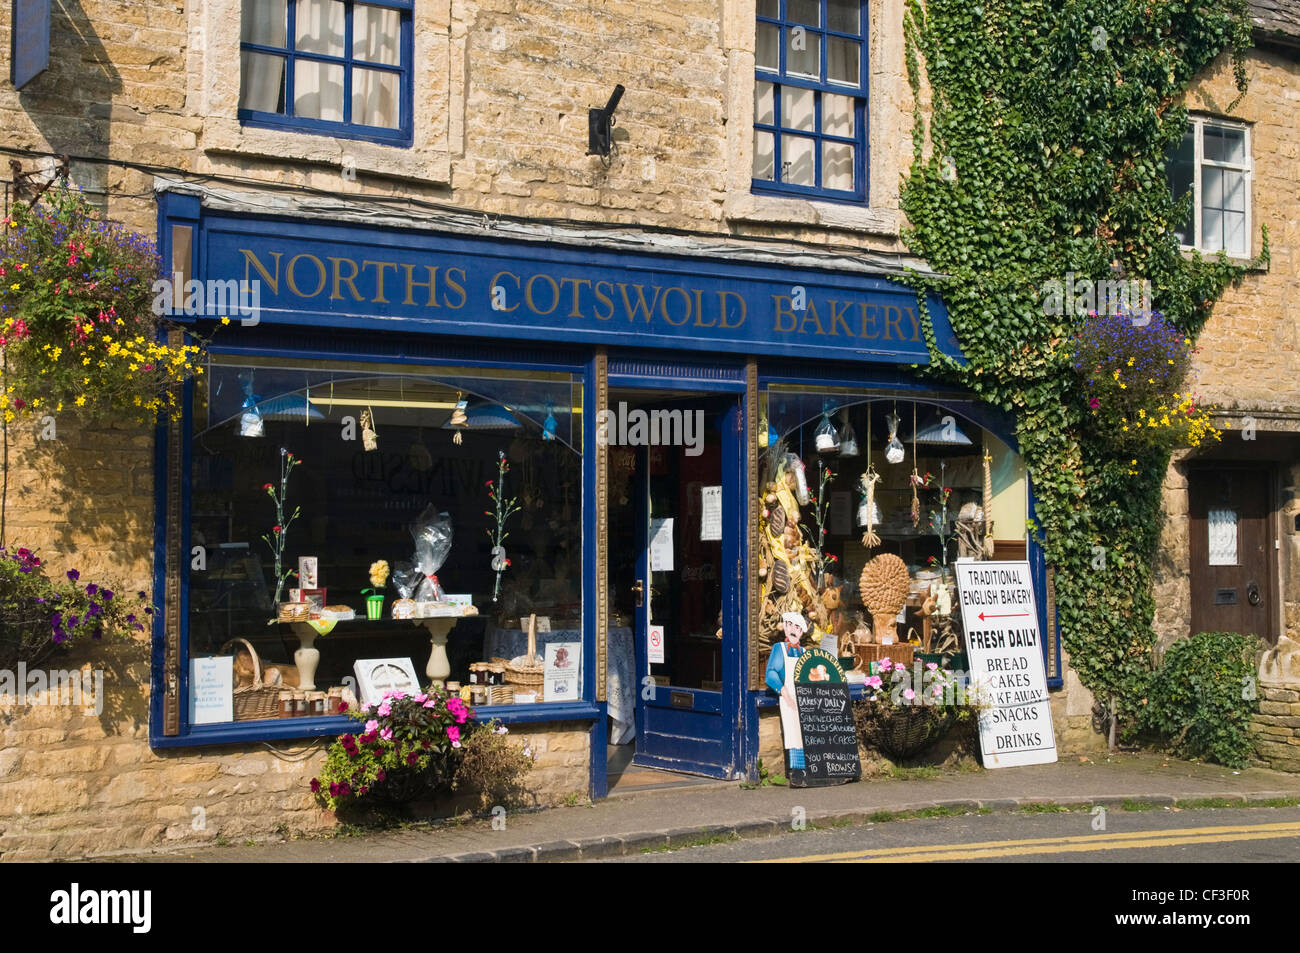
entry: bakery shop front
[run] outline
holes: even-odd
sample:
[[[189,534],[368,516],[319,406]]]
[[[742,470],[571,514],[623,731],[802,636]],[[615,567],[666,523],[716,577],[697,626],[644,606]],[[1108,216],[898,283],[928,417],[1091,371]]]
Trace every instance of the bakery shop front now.
[[[1034,502],[1005,416],[958,393],[938,392],[910,368],[929,361],[927,344],[960,358],[941,300],[918,296],[880,267],[850,257],[649,235],[605,234],[300,200],[268,210],[259,197],[175,183],[159,192],[160,247],[179,288],[228,289],[226,313],[175,304],[175,317],[211,339],[209,366],[186,389],[184,419],[158,432],[155,585],[162,607],[154,632],[150,741],[155,748],[270,742],[341,734],[350,724],[337,705],[405,685],[438,683],[463,692],[480,717],[585,740],[568,767],[595,798],[630,770],[665,769],[723,778],[752,777],[770,740],[775,700],[763,677],[782,611],[799,608],[821,636],[864,642],[879,624],[854,584],[872,555],[893,552],[907,565],[912,589],[893,629],[928,652],[960,649],[926,596],[951,580],[951,563],[966,550],[1030,560],[1044,607],[1042,559],[1024,530]],[[793,497],[776,526],[767,497],[776,486]],[[1060,672],[1054,633],[1045,620],[1049,681]]]

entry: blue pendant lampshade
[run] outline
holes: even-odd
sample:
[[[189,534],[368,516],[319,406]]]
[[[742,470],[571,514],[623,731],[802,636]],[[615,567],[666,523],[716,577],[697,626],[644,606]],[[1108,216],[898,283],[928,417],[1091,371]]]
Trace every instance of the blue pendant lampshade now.
[[[503,405],[495,403],[484,403],[470,408],[465,412],[467,427],[472,430],[506,430],[519,429],[523,426],[516,417]]]
[[[955,416],[936,411],[927,422],[918,427],[913,440],[918,444],[953,446],[971,446],[973,441],[957,425]]]

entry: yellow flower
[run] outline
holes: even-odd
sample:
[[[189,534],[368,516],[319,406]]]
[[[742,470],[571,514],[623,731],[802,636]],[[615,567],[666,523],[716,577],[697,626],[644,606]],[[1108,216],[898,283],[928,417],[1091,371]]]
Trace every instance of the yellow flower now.
[[[1136,360],[1132,357],[1130,357],[1127,362],[1127,366],[1131,367],[1134,366],[1134,361]]]
[[[75,404],[80,407],[84,405],[86,401],[86,397],[83,395],[79,395],[75,400]]]
[[[1137,461],[1138,460],[1135,459],[1131,460],[1131,466],[1135,466],[1137,465]]]
[[[11,291],[16,291],[20,289],[20,283],[13,283],[10,287]]]
[[[93,325],[89,323],[82,325],[82,329],[84,333],[89,334],[93,331]]]
[[[222,325],[230,325],[230,319],[226,316],[222,316],[221,321]]]

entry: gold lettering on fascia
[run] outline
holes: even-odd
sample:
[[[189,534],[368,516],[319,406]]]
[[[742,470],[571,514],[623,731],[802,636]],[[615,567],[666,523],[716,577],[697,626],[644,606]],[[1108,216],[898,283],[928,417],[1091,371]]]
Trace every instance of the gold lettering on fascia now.
[[[747,322],[748,303],[740,292],[644,282],[628,282],[546,273],[521,274],[505,268],[491,275],[487,294],[503,296],[493,310],[504,313],[524,312],[537,316],[642,326],[736,330]],[[306,299],[327,295],[329,299],[459,311],[469,303],[468,276],[465,268],[332,256],[319,257],[305,252],[286,257],[286,252],[242,249],[245,280],[260,279],[275,296],[283,285],[292,296]],[[810,297],[797,310],[790,295],[773,294],[773,331],[802,338],[911,342],[922,342],[919,314],[912,305]]]
[[[844,301],[832,298],[825,299],[821,305],[812,298],[807,299],[802,310],[795,309],[792,296],[775,294],[772,296],[774,311],[774,332],[784,335],[817,336],[905,342],[921,342],[920,321],[915,308],[911,305],[875,304],[859,301]]]

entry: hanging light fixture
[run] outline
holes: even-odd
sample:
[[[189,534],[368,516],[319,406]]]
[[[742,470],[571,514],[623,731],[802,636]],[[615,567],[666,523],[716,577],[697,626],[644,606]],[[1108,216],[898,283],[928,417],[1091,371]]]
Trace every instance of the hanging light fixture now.
[[[925,423],[915,430],[913,442],[917,444],[956,446],[972,446],[972,441],[958,426],[954,414],[943,414],[941,410],[936,410]]]
[[[486,403],[472,407],[465,412],[466,424],[469,430],[501,430],[520,429],[522,425],[509,409],[499,403]]]

